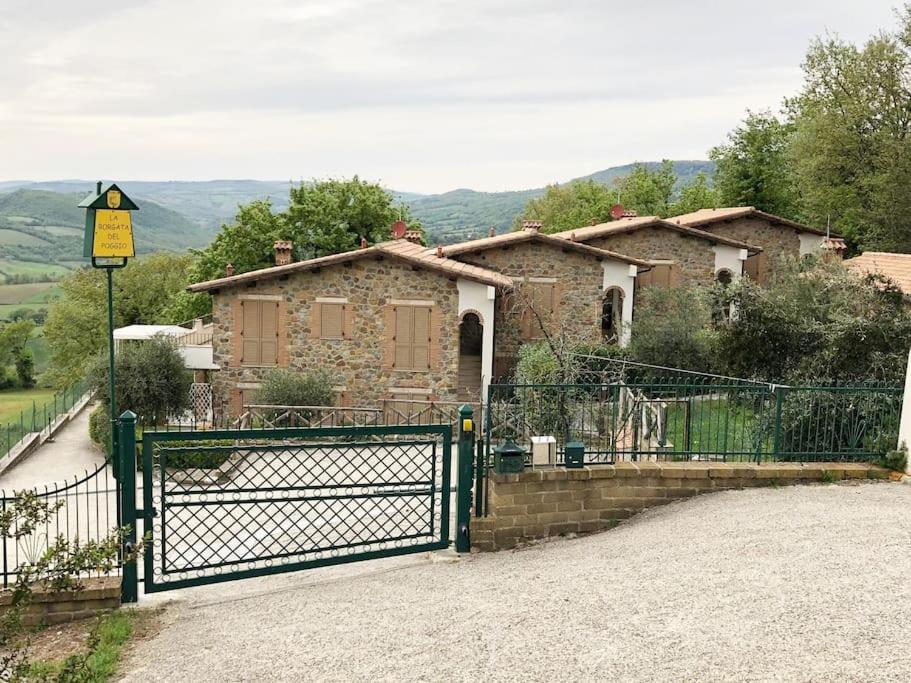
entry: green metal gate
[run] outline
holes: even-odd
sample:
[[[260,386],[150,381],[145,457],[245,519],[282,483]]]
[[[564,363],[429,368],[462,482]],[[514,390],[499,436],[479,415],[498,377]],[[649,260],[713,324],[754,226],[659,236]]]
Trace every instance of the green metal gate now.
[[[261,429],[196,432],[145,432],[142,437],[143,507],[137,512],[147,533],[144,554],[144,592],[154,592],[295,570],[446,548],[450,540],[450,488],[452,429],[450,425]]]

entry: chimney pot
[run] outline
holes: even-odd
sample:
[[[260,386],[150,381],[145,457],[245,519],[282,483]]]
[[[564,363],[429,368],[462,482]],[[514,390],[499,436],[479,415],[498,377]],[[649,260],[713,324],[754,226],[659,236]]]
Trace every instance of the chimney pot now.
[[[538,220],[525,220],[522,225],[523,229],[529,231],[538,232],[542,226],[542,222]]]
[[[279,240],[274,243],[274,258],[276,266],[280,266],[290,264],[292,260],[293,243],[291,241],[283,240]]]
[[[231,277],[233,276],[235,271],[234,267],[232,263],[227,263],[225,268],[225,272],[227,277]]]
[[[575,242],[576,240],[576,236],[575,232],[572,232],[570,236],[570,241]]]
[[[489,230],[488,236],[491,237],[497,236],[496,235],[496,229],[495,227],[491,227]]]
[[[597,225],[597,218],[592,218],[591,221],[591,226],[593,226]]]
[[[421,244],[422,233],[418,230],[407,230],[404,235],[404,239],[409,242],[416,244]]]
[[[443,250],[442,246],[437,246],[436,251],[436,257],[438,258],[442,258],[444,257]]]
[[[360,242],[360,248],[363,249],[367,248],[367,239],[363,237],[361,237]]]

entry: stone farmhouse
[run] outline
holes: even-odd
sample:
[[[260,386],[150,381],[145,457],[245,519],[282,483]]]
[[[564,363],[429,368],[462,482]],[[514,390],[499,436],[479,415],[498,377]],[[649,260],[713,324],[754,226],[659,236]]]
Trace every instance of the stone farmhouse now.
[[[777,265],[786,257],[814,255],[827,249],[839,253],[845,249],[844,241],[835,235],[830,236],[824,231],[761,211],[749,206],[698,210],[691,213],[669,218],[669,222],[701,230],[705,232],[738,240],[746,240],[761,249],[747,259],[744,272],[761,284],[765,284]]]
[[[208,292],[212,297],[212,359],[211,386],[217,402],[235,415],[252,402],[266,372],[277,366],[301,371],[327,367],[338,379],[336,404],[343,406],[375,406],[383,402],[481,401],[489,382],[512,372],[520,345],[559,333],[581,343],[628,343],[637,294],[648,287],[693,283],[730,282],[746,274],[764,281],[771,261],[765,254],[797,256],[821,250],[828,244],[822,232],[745,207],[699,212],[666,220],[654,217],[632,217],[548,235],[540,232],[541,223],[527,222],[522,230],[435,248],[420,246],[412,235],[339,254],[294,263],[290,242],[276,242],[276,266],[236,275],[230,265],[225,277],[189,286],[191,292]]]
[[[640,287],[660,285],[673,286],[680,284],[711,284],[716,281],[728,283],[744,274],[744,264],[749,258],[762,253],[762,249],[739,239],[710,233],[653,216],[624,218],[609,222],[556,233],[554,237],[611,250],[650,261],[654,267],[639,283]]]

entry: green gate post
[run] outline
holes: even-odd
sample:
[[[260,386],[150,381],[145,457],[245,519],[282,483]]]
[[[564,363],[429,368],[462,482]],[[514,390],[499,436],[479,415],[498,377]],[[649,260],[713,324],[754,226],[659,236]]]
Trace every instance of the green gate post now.
[[[119,494],[121,501],[122,526],[127,527],[123,545],[124,549],[128,555],[132,555],[137,541],[136,474],[136,438],[135,431],[136,415],[128,410],[120,415],[119,426],[120,431],[118,460],[120,465]],[[122,603],[138,603],[138,566],[136,557],[131,557],[123,562],[121,599]]]
[[[780,454],[782,431],[782,425],[781,421],[783,404],[786,388],[777,384],[774,389],[776,401],[775,410],[774,436],[773,449],[773,457],[777,459]]]
[[[473,450],[475,432],[472,407],[466,404],[459,408],[458,470],[457,487],[457,509],[456,552],[465,553],[470,551],[470,516],[472,481],[472,471],[474,455]]]

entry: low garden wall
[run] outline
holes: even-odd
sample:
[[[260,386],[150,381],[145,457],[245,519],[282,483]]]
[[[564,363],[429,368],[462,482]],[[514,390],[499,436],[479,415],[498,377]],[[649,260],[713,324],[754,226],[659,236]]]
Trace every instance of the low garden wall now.
[[[23,615],[23,625],[29,626],[53,625],[88,618],[119,607],[121,602],[121,580],[119,576],[83,579],[83,589],[74,591],[53,591],[38,587],[33,589],[31,600]],[[0,593],[0,611],[4,610],[11,603],[12,591]]]
[[[703,493],[751,487],[836,481],[846,479],[889,479],[889,471],[872,465],[857,463],[758,464],[744,463],[717,464],[669,462],[665,463],[644,462],[586,466],[580,469],[549,468],[529,469],[517,474],[489,474],[487,516],[471,520],[471,546],[479,552],[512,548],[528,541],[573,533],[585,533],[608,529],[644,509]]]

